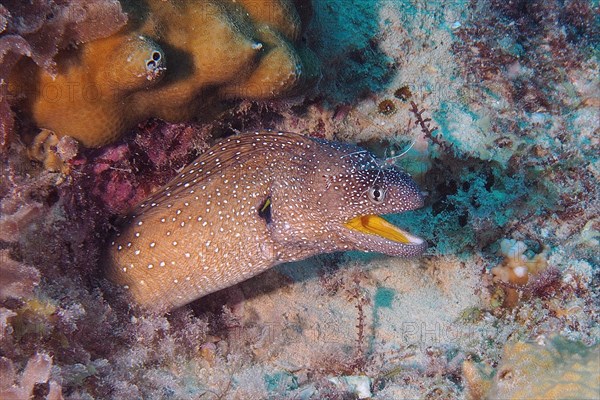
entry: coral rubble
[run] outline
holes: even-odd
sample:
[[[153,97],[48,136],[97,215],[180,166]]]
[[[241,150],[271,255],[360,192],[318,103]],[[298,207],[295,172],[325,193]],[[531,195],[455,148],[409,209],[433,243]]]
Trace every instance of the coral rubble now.
[[[129,24],[112,36],[91,41],[74,49],[68,49],[56,54],[56,69],[48,72],[25,58],[14,70],[9,79],[9,91],[16,97],[26,97],[18,104],[38,127],[51,130],[59,137],[72,136],[88,147],[98,147],[115,140],[136,124],[152,116],[173,122],[178,122],[199,117],[206,120],[214,116],[223,100],[240,98],[253,99],[268,99],[285,94],[314,81],[317,75],[317,67],[311,52],[300,42],[301,19],[291,1],[199,1],[167,2],[160,0],[151,0],[147,2],[123,1],[129,16]]]

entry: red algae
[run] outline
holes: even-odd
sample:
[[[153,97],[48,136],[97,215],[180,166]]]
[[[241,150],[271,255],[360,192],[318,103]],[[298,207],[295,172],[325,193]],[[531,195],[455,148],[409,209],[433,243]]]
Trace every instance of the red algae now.
[[[137,127],[133,137],[128,138],[124,143],[82,153],[73,163],[74,170],[72,176],[76,184],[86,188],[96,200],[98,205],[106,209],[108,213],[123,214],[150,194],[152,190],[160,186],[170,179],[176,171],[194,159],[200,151],[208,146],[209,128],[205,126],[185,124],[171,124],[156,120],[151,120]]]

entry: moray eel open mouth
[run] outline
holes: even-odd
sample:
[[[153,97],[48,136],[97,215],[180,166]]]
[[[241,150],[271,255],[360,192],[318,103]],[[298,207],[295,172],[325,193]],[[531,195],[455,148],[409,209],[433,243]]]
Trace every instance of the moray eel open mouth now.
[[[379,238],[405,246],[414,246],[415,254],[424,251],[427,243],[422,239],[409,233],[390,223],[380,216],[376,215],[361,215],[344,222],[344,226],[354,231],[369,235],[373,235]],[[390,253],[382,249],[381,252]]]

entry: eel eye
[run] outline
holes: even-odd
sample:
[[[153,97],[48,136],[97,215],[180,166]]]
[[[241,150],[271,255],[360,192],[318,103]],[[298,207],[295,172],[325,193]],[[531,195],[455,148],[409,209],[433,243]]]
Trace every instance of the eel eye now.
[[[368,191],[368,196],[371,201],[377,204],[381,204],[383,201],[385,197],[385,190],[380,188],[376,186],[372,186]]]

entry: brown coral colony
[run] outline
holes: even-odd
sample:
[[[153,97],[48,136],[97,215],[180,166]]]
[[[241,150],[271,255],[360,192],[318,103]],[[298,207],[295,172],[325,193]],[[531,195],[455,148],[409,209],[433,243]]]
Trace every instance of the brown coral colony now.
[[[121,3],[129,18],[127,25],[113,35],[60,51],[54,58],[56,65],[55,71],[42,68],[28,57],[22,57],[9,76],[9,91],[18,102],[12,104],[38,127],[52,131],[59,137],[71,135],[87,147],[98,147],[116,140],[138,123],[154,116],[172,122],[212,118],[224,108],[223,100],[238,99],[262,100],[284,95],[314,82],[318,76],[318,68],[312,53],[300,42],[301,18],[291,0],[264,1],[230,0],[165,2],[161,0],[149,0],[142,5],[140,1],[128,0]],[[146,12],[139,12],[140,7],[148,8]]]

